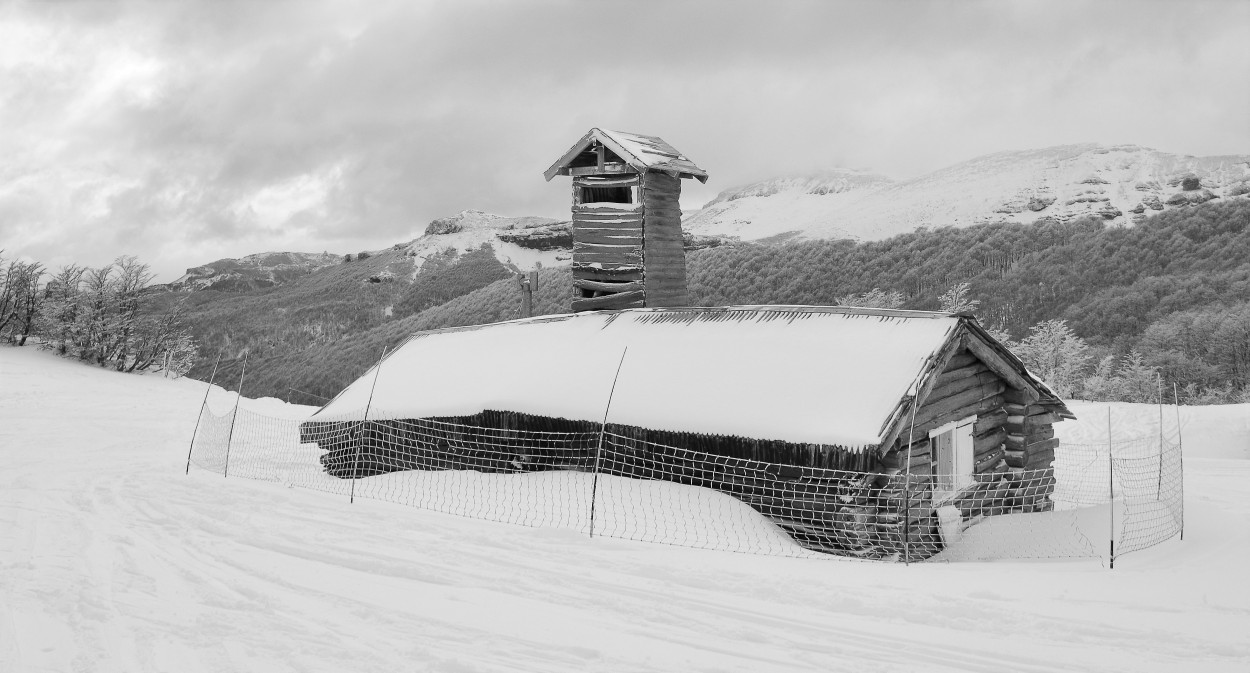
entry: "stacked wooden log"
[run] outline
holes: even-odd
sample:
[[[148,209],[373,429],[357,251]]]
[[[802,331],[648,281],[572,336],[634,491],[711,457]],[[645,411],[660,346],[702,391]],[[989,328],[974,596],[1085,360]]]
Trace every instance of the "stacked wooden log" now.
[[[572,310],[576,311],[634,308],[645,306],[643,259],[643,204],[633,199],[641,184],[639,174],[574,177],[573,184],[572,228],[573,234],[573,274],[575,293]],[[614,189],[628,195],[625,203],[584,203],[584,194]]]
[[[1055,483],[1053,465],[1059,441],[1055,436],[1053,425],[1061,419],[1051,410],[1016,397],[1003,407],[1009,416],[1006,424],[1005,459],[1011,470],[1013,481],[1019,484],[1018,505],[1023,511],[1044,511],[1054,508],[1049,496],[1053,492]]]
[[[882,487],[881,536],[902,547],[903,528],[907,528],[909,541],[921,544],[918,555],[931,548],[936,534],[936,506],[955,505],[964,520],[990,515],[1047,510],[1054,506],[1049,498],[1055,484],[1052,464],[1057,443],[1052,425],[1060,419],[1050,410],[1030,402],[1023,392],[1010,387],[971,352],[961,351],[954,354],[933,385],[923,405],[917,410],[914,422],[882,459],[884,474],[896,476]],[[973,414],[977,416],[972,429],[974,459],[972,484],[939,502],[932,501],[934,467],[929,432]],[[920,531],[913,535],[910,529],[913,525]],[[941,549],[939,537],[934,552]],[[897,478],[909,474],[910,480]]]
[[[685,255],[681,225],[680,192],[680,178],[657,172],[643,173],[641,190],[644,220],[643,254],[645,281],[645,305],[651,307],[688,306]]]

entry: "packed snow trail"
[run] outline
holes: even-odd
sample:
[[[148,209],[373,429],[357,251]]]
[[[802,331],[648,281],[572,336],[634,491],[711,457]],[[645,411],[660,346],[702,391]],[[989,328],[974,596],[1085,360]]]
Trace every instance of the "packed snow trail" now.
[[[595,538],[568,531],[491,523],[365,500],[351,504],[334,495],[183,469],[204,383],[118,374],[25,348],[0,347],[0,671],[618,671],[1073,671],[1243,671],[1250,667],[1250,590],[1242,579],[1250,542],[1250,460],[1208,457],[1187,442],[1187,538],[1121,558],[1112,572],[1095,561],[896,565],[829,559],[770,558]],[[247,405],[277,409],[279,401],[245,401]]]

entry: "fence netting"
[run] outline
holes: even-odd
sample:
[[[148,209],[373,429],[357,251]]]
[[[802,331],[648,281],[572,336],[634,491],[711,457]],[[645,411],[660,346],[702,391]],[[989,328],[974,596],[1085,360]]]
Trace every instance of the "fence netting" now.
[[[970,476],[934,475],[925,468],[860,472],[793,466],[718,455],[646,441],[608,425],[600,433],[498,428],[433,419],[362,420],[363,415],[311,419],[282,418],[241,408],[220,413],[204,407],[189,455],[190,464],[222,475],[269,481],[355,498],[367,498],[469,517],[530,526],[569,528],[591,535],[766,555],[843,557],[889,561],[958,561],[1022,558],[1113,557],[1155,545],[1178,534],[1183,522],[1180,438],[1159,433],[1127,440],[1058,446],[1053,466],[1038,470],[1011,469],[1003,462]]]

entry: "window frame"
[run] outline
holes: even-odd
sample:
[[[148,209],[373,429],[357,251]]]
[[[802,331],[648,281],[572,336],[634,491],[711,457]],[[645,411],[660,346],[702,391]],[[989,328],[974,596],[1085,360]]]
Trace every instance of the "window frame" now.
[[[948,500],[974,484],[975,465],[976,461],[973,433],[974,426],[977,416],[973,415],[942,425],[929,432],[930,454],[933,478],[933,495],[935,503]],[[944,472],[944,462],[949,462],[950,468]]]

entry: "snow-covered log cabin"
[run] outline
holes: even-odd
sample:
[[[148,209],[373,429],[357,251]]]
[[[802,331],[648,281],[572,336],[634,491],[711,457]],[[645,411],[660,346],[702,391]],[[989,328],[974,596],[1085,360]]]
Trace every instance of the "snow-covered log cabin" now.
[[[550,316],[416,334],[301,426],[302,441],[320,443],[326,470],[342,479],[403,470],[463,469],[510,474],[555,469],[595,470],[620,476],[668,480],[716,489],[753,506],[807,547],[847,555],[927,557],[943,547],[938,510],[957,511],[965,526],[989,515],[1049,510],[1056,445],[1052,424],[1071,415],[1063,402],[969,316],[945,313],[840,307],[747,306],[739,307],[630,309]],[[368,408],[368,423],[350,422]],[[604,459],[603,436],[612,450]]]
[[[991,515],[1049,509],[1054,488],[1055,422],[1072,416],[1062,401],[968,315],[842,307],[770,306],[688,308],[678,199],[681,178],[707,179],[707,173],[658,137],[593,129],[544,173],[573,176],[573,313],[416,334],[301,426],[301,441],[319,443],[327,472],[344,479],[397,471],[455,469],[505,473],[568,469],[710,487],[751,505],[809,548],[847,555],[925,558],[942,549],[944,530]]]

